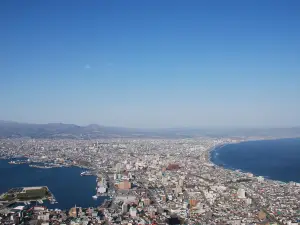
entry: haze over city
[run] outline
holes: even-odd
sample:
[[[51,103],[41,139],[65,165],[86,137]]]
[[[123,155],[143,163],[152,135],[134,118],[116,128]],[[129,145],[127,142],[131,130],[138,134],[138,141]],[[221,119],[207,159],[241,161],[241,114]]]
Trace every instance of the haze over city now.
[[[219,126],[234,127],[284,127],[300,125],[300,74],[300,27],[299,0],[285,1],[270,0],[260,1],[168,1],[115,1],[20,1],[2,0],[0,4],[1,36],[0,97],[1,108],[0,119],[20,122],[39,123],[61,122],[83,125],[94,123],[109,126],[138,127],[142,128]]]

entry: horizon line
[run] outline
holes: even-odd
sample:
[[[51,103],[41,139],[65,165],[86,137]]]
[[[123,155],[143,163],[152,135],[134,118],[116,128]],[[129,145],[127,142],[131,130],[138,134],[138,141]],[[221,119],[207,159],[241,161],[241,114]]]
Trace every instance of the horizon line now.
[[[75,123],[55,122],[42,123],[34,122],[20,122],[12,120],[0,120],[0,123],[14,123],[18,124],[37,125],[51,125],[49,124],[73,125],[81,127],[85,127],[95,125],[100,127],[109,128],[130,129],[152,130],[159,130],[174,129],[172,130],[181,129],[287,129],[300,128],[300,125],[287,126],[270,125],[272,126],[263,126],[243,125],[238,126],[220,125],[206,125],[200,126],[202,125],[192,126],[187,126],[165,127],[151,127],[153,128],[145,127],[133,127],[127,126],[107,125],[103,125],[96,123],[83,124],[81,125]]]

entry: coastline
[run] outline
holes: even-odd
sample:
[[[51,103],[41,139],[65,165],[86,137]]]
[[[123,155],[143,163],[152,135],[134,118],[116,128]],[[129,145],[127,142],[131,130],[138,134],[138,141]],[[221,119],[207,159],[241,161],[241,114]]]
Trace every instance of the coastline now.
[[[240,144],[242,143],[266,141],[287,140],[292,139],[290,140],[296,139],[300,139],[300,137],[285,137],[279,138],[275,137],[273,138],[268,138],[260,139],[261,138],[256,139],[242,140],[231,142],[230,141],[218,144],[208,149],[206,155],[207,153],[206,158],[207,162],[215,167],[224,171],[227,173],[238,172],[243,175],[246,176],[252,173],[253,177],[253,178],[258,177],[262,177],[267,181],[278,183],[282,184],[283,182],[285,184],[293,182],[294,183],[300,183],[300,182],[291,180],[289,181],[285,181],[277,179],[270,178],[268,175],[263,175],[258,173],[254,173],[251,171],[246,171],[240,168],[235,168],[229,165],[230,166],[223,164],[225,163],[218,163],[216,159],[217,159],[218,155],[218,151],[222,150],[223,147],[230,145]]]
[[[216,167],[218,167],[222,168],[226,170],[231,170],[223,165],[225,164],[220,163],[222,164],[220,164],[216,163],[213,159],[218,153],[217,151],[221,150],[224,147],[230,145],[239,144],[243,142],[248,142],[246,141],[240,141],[242,142],[237,142],[231,143],[231,142],[219,144],[213,147],[208,150],[208,162],[212,164]]]

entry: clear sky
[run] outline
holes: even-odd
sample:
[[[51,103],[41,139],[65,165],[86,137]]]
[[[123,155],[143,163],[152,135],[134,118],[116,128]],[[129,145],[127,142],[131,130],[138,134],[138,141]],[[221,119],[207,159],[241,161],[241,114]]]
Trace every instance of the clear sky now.
[[[107,125],[131,127],[151,127],[252,126],[289,126],[300,125],[300,0],[186,0],[51,0],[47,1],[35,0],[0,0],[0,119],[27,122],[43,123],[54,122],[73,123],[81,125],[92,123]]]

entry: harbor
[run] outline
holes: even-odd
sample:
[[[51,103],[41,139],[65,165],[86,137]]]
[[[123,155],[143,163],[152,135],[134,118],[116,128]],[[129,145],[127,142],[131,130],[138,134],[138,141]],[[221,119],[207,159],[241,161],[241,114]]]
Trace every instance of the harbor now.
[[[3,178],[0,182],[0,194],[6,192],[14,187],[18,187],[23,186],[27,187],[32,186],[47,186],[54,198],[48,199],[44,199],[38,198],[32,201],[25,200],[19,203],[26,205],[40,205],[39,199],[43,201],[43,205],[50,209],[67,209],[72,207],[76,204],[85,207],[93,206],[98,208],[108,196],[98,196],[97,201],[91,197],[96,194],[95,188],[96,184],[95,181],[97,176],[93,175],[89,176],[81,176],[79,175],[87,169],[77,168],[79,167],[61,167],[45,169],[34,167],[29,167],[28,163],[14,164],[10,163],[12,160],[8,160],[0,160],[0,174]]]
[[[9,161],[8,164],[15,164],[16,165],[29,163],[31,161],[29,160],[14,160],[16,161],[13,160],[11,161]]]

